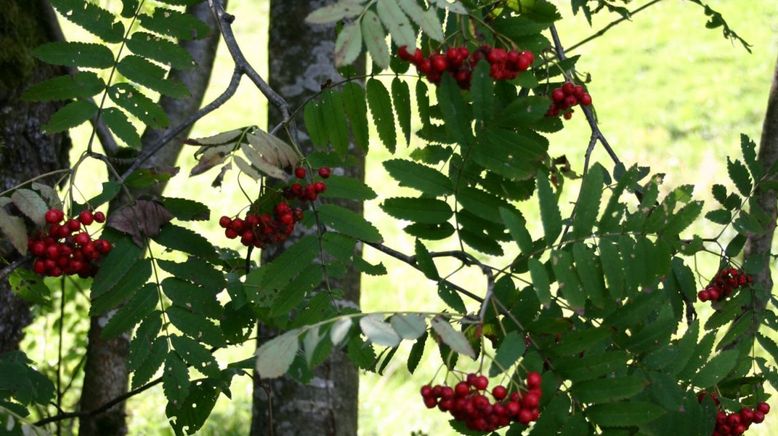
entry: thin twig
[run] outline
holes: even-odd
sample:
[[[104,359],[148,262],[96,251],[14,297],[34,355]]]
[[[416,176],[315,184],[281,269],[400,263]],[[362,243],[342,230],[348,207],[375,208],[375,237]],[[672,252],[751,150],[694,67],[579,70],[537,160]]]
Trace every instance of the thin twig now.
[[[635,15],[653,5],[663,1],[661,0],[653,0],[630,12],[618,19],[613,21],[598,31],[586,38],[572,45],[566,49],[566,52],[571,52],[589,42],[602,36],[612,28],[621,23],[627,20],[631,20]]]
[[[4,280],[6,276],[7,276],[17,268],[26,262],[32,259],[28,254],[27,256],[23,256],[17,259],[6,266],[0,271],[0,280]]]

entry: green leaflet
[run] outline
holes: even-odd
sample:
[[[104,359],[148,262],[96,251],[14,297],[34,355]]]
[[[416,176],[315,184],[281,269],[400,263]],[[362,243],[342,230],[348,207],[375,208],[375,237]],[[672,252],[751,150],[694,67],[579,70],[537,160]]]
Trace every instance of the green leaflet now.
[[[177,69],[186,70],[196,67],[195,62],[191,56],[184,48],[173,42],[155,35],[143,32],[135,32],[132,36],[126,43],[127,48],[134,53],[138,55],[170,66]]]
[[[363,150],[368,150],[369,146],[369,129],[367,117],[367,106],[365,92],[359,84],[351,82],[344,85],[342,89],[342,95],[343,107],[350,122],[352,134],[355,144]]]
[[[144,14],[139,16],[140,25],[146,29],[156,33],[170,36],[180,41],[185,40],[200,39],[206,37],[211,33],[211,29],[203,22],[198,19],[193,15],[166,8],[157,7],[151,16]]]
[[[92,3],[79,0],[52,0],[51,4],[65,18],[105,41],[111,43],[117,43],[122,41],[124,35],[125,29],[122,23],[117,21],[115,16],[108,11]]]
[[[374,63],[382,69],[386,69],[389,65],[390,61],[390,55],[386,43],[386,34],[379,18],[372,10],[366,10],[362,20],[362,33],[366,47]]]
[[[140,136],[135,128],[123,111],[114,107],[104,108],[101,114],[101,118],[114,134],[121,140],[131,148],[140,149],[141,145],[141,140]]]
[[[556,240],[561,232],[562,227],[561,214],[558,205],[558,201],[556,196],[552,191],[551,186],[545,173],[537,171],[537,184],[538,196],[540,204],[540,213],[545,236],[545,241],[547,246],[551,246]]]
[[[331,90],[324,93],[321,100],[321,107],[323,120],[329,140],[335,150],[339,155],[343,156],[348,152],[349,139],[346,119],[343,102],[340,93]]]
[[[451,217],[453,213],[449,205],[441,200],[424,198],[391,198],[384,201],[381,206],[384,211],[395,218],[402,219],[427,224],[439,224],[448,221]]]
[[[394,120],[391,98],[388,91],[381,82],[372,78],[367,81],[367,99],[380,139],[391,153],[394,153],[396,146],[396,140]]]
[[[447,195],[453,193],[453,187],[450,179],[434,168],[411,161],[400,159],[393,159],[382,162],[389,174],[402,186],[414,188],[425,194],[436,196]]]
[[[165,127],[169,124],[169,120],[162,107],[141,93],[138,89],[127,83],[120,83],[112,85],[108,90],[108,93],[112,101],[125,110],[138,118],[145,124],[153,127],[160,128]]]
[[[579,238],[590,235],[596,221],[601,199],[604,180],[604,169],[599,164],[595,164],[589,169],[588,173],[584,176],[576,205],[573,221],[573,236]]]
[[[124,57],[117,65],[117,70],[126,78],[138,84],[158,93],[171,96],[177,98],[183,98],[189,96],[189,91],[183,83],[177,80],[165,78],[167,71],[139,56],[131,55]]]
[[[406,144],[410,145],[411,131],[411,118],[410,95],[409,84],[395,76],[392,82],[391,87],[392,98],[395,110],[397,114],[399,124],[405,138]]]
[[[113,54],[107,46],[99,44],[79,42],[63,41],[45,43],[37,47],[33,51],[33,55],[44,62],[55,65],[61,65],[73,67],[90,68],[97,68],[102,69],[111,67],[114,61]]]
[[[73,75],[66,75],[55,77],[31,86],[24,91],[23,98],[28,101],[48,101],[90,97],[102,91],[105,87],[105,83],[95,73],[89,72],[79,72]]]
[[[320,207],[318,212],[320,220],[328,226],[342,233],[367,242],[381,242],[382,238],[377,228],[367,221],[360,215],[346,208],[332,204],[325,204]]]

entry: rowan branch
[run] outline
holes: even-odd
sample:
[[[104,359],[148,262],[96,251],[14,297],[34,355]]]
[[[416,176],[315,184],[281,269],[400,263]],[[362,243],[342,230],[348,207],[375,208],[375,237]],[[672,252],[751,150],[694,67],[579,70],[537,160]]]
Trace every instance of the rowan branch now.
[[[565,50],[569,53],[573,51],[585,44],[604,35],[606,33],[612,28],[625,21],[630,20],[637,14],[651,6],[664,0],[653,0],[634,10],[629,12],[624,16],[611,22],[607,25],[588,37],[572,45]]]

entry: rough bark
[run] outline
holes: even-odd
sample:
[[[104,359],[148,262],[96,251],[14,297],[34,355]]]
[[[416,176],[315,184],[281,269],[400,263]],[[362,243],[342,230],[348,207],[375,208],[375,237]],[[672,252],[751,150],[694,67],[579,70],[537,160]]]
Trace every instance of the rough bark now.
[[[127,392],[129,375],[127,363],[129,346],[129,333],[108,341],[101,338],[102,328],[108,320],[94,317],[90,322],[89,340],[83,387],[80,403],[80,410],[92,410]],[[171,71],[170,77],[182,81],[190,91],[190,96],[181,100],[162,96],[160,103],[170,119],[170,126],[175,127],[200,108],[211,74],[219,37],[219,33],[207,2],[190,7],[189,11],[210,26],[214,30],[210,36],[201,40],[185,42],[181,45],[190,52],[199,65],[195,68],[187,71]],[[119,435],[127,433],[124,402],[99,415],[82,417],[80,421],[79,435]],[[169,167],[174,165],[182,148],[183,140],[188,136],[190,128],[181,133],[145,163],[143,167]],[[141,136],[144,148],[151,146],[164,134],[166,130],[155,130],[149,129]],[[152,189],[133,192],[133,196],[142,195],[161,195],[165,184],[157,184]],[[112,205],[112,209],[120,205],[121,201]]]
[[[68,152],[71,144],[67,134],[44,134],[41,128],[62,103],[32,103],[22,101],[20,97],[23,90],[29,85],[63,73],[62,69],[47,65],[34,59],[30,51],[38,45],[55,39],[48,25],[44,8],[51,8],[45,1],[11,0],[3,3],[3,11],[0,16],[0,97],[0,181],[1,192],[35,176],[68,166]],[[12,293],[5,279],[0,284],[0,354],[17,349],[23,336],[23,329],[32,319],[28,305]],[[0,243],[0,257],[9,262],[16,261],[18,255],[4,239]],[[50,184],[56,182],[56,177],[40,180]]]
[[[770,255],[776,227],[776,218],[778,217],[777,194],[775,190],[757,187],[755,194],[757,204],[770,218],[766,225],[764,233],[749,235],[745,251],[746,258],[758,263],[757,273],[753,276],[754,282],[772,294],[773,282],[770,271]],[[778,62],[774,73],[763,126],[757,159],[765,169],[771,169],[778,161]],[[758,299],[754,302],[757,313],[761,313],[766,307],[767,299]],[[759,325],[754,325],[754,333]]]
[[[282,435],[356,435],[358,420],[358,372],[343,352],[335,351],[329,359],[314,371],[314,377],[309,384],[303,385],[287,377],[264,382],[255,377],[251,434],[256,436],[269,434]],[[269,82],[289,103],[292,108],[298,107],[309,97],[319,91],[324,82],[342,80],[332,61],[336,38],[334,26],[308,25],[303,20],[310,12],[333,1],[300,1],[270,0]],[[353,306],[359,302],[360,284],[360,273],[351,268],[344,279],[332,283],[332,287],[344,289],[346,300],[338,304]],[[358,151],[355,165],[346,169],[346,175],[364,179],[364,154]],[[312,147],[305,130],[298,124],[297,137],[304,152],[310,152]],[[275,333],[259,324],[258,343],[262,343]],[[275,125],[283,119],[275,107],[269,110],[269,125]],[[344,202],[340,204],[362,214],[362,204],[357,202]],[[263,253],[263,261],[268,261],[274,253]],[[361,243],[356,250],[361,251]]]

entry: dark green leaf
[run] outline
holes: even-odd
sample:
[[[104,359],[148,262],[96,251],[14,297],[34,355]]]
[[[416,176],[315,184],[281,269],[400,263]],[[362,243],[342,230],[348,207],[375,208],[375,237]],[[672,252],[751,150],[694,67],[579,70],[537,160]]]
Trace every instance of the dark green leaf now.
[[[545,236],[546,245],[551,246],[558,237],[562,229],[561,214],[557,202],[557,198],[553,191],[546,175],[542,172],[538,171],[537,176],[538,198],[539,196],[541,218]]]
[[[587,408],[586,414],[590,421],[598,425],[613,427],[622,427],[639,425],[647,423],[657,419],[666,413],[664,409],[657,405],[649,402],[641,401],[634,401],[630,402],[622,402],[602,404],[595,405]]]
[[[135,32],[126,44],[129,50],[138,55],[171,66],[176,69],[187,70],[195,67],[196,63],[188,52],[184,48],[173,42],[155,35],[143,32]]]
[[[52,0],[51,3],[63,17],[76,24],[91,33],[109,43],[118,43],[122,41],[125,29],[122,23],[117,21],[113,14],[93,3],[87,2],[80,0]]]
[[[566,251],[554,251],[551,255],[551,263],[554,274],[559,284],[559,291],[572,308],[580,310],[584,308],[586,300],[586,294],[585,294],[580,281],[573,266],[572,256]]]
[[[605,286],[601,264],[601,260],[590,247],[580,241],[573,245],[573,256],[577,272],[585,293],[591,300],[593,304],[599,307],[604,307],[606,303],[606,295]]]
[[[184,362],[204,375],[210,377],[218,377],[220,372],[219,366],[211,351],[207,349],[199,342],[185,336],[171,335],[170,340],[173,347]]]
[[[141,139],[136,129],[125,114],[124,112],[117,108],[112,107],[110,108],[104,108],[101,114],[101,118],[114,134],[131,148],[140,149],[141,145]]]
[[[131,388],[134,389],[142,386],[148,382],[162,365],[168,351],[167,341],[165,337],[158,337],[149,344],[147,341],[144,345],[144,355],[141,363],[139,363],[133,375]]]
[[[62,107],[50,117],[43,129],[48,133],[56,133],[70,129],[79,125],[94,117],[98,110],[97,106],[93,103],[85,101],[76,100]]]
[[[411,126],[410,90],[407,83],[395,77],[392,82],[391,89],[394,108],[397,114],[399,124],[405,138],[406,144],[410,144]]]
[[[466,107],[459,87],[454,79],[448,74],[444,74],[441,82],[437,87],[437,94],[438,104],[445,122],[445,128],[450,138],[455,142],[463,146],[471,145],[472,139],[471,123],[467,116],[468,111]]]
[[[367,109],[365,92],[359,84],[351,82],[344,85],[342,89],[342,93],[343,107],[350,122],[352,135],[356,144],[363,150],[368,150],[369,146],[369,132],[367,116]]]
[[[495,356],[489,371],[489,377],[494,377],[510,369],[524,353],[525,349],[525,344],[523,335],[513,330],[505,336],[496,351]]]
[[[647,382],[644,378],[637,375],[631,375],[620,377],[608,377],[599,379],[595,379],[577,383],[572,386],[572,394],[576,400],[585,403],[607,403],[627,399],[632,397],[642,392],[647,387]]]
[[[215,257],[215,250],[212,244],[204,237],[186,228],[178,226],[169,223],[162,227],[158,236],[154,238],[154,241],[170,249],[184,252],[206,259]]]
[[[367,90],[367,99],[377,131],[381,140],[390,152],[394,153],[396,146],[396,138],[393,112],[391,98],[388,91],[381,82],[372,78],[367,81],[366,92]]]
[[[415,371],[423,355],[424,349],[428,335],[427,333],[426,333],[416,340],[410,352],[407,363],[407,366],[409,373],[413,374]]]
[[[508,128],[527,127],[543,118],[548,110],[552,100],[545,96],[529,96],[527,97],[519,97],[501,111],[501,115],[496,120],[497,125]]]
[[[206,24],[198,19],[194,15],[160,7],[155,9],[152,16],[143,14],[139,17],[140,25],[149,30],[160,34],[167,35],[179,40],[183,40],[200,39],[208,36],[211,30]]]
[[[194,314],[182,308],[176,306],[168,307],[166,312],[171,323],[183,333],[201,342],[217,347],[224,345],[224,339],[221,330],[209,320],[203,316]]]
[[[381,242],[382,238],[377,228],[366,220],[360,215],[346,208],[332,204],[325,204],[320,206],[318,213],[321,221],[328,226],[342,233],[367,242]]]
[[[727,167],[728,173],[735,185],[742,195],[747,196],[750,194],[752,187],[751,179],[747,169],[743,163],[737,159],[733,161],[727,158]]]
[[[316,100],[312,100],[305,104],[304,113],[304,122],[306,130],[311,140],[315,146],[324,147],[327,143],[327,133],[322,114],[321,102]]]
[[[163,197],[161,200],[163,205],[176,219],[188,221],[201,221],[210,219],[210,209],[204,204],[193,200],[182,198]]]
[[[551,301],[550,282],[546,268],[542,263],[533,257],[528,259],[528,265],[532,281],[533,288],[534,288],[540,303],[547,307],[549,306]]]
[[[177,263],[170,261],[158,259],[157,263],[160,268],[180,279],[187,280],[211,290],[212,292],[217,293],[223,289],[226,285],[224,275],[207,262],[196,257],[188,257],[186,261],[182,263]]]
[[[134,116],[140,119],[143,123],[156,128],[166,127],[170,121],[161,106],[154,102],[144,95],[133,86],[126,83],[119,83],[111,86],[108,91],[110,98],[119,106]]]
[[[440,278],[435,264],[428,250],[421,241],[417,239],[415,243],[415,259],[417,267],[423,272],[425,276],[431,280],[439,280]]]
[[[590,169],[583,179],[575,209],[575,214],[573,220],[573,233],[574,237],[579,238],[590,236],[598,215],[604,180],[604,169],[599,164],[595,164]]]
[[[178,355],[172,351],[166,356],[164,370],[162,378],[163,382],[163,390],[166,398],[173,403],[180,403],[188,396],[190,384],[187,367]]]
[[[451,217],[453,213],[449,205],[443,201],[435,199],[417,198],[391,198],[386,200],[381,206],[384,211],[395,218],[428,224],[438,224],[448,221]]]
[[[71,67],[92,68],[97,68],[102,69],[112,66],[114,60],[113,53],[104,45],[91,43],[62,41],[43,44],[37,47],[33,51],[33,55],[44,62],[55,65],[62,65]]]
[[[327,189],[321,196],[325,198],[338,198],[358,200],[362,201],[375,199],[377,195],[374,190],[358,179],[351,177],[332,175],[326,182]]]
[[[481,121],[487,121],[491,119],[493,111],[494,89],[494,82],[490,75],[490,66],[485,60],[478,63],[472,73],[471,87],[470,90],[473,102],[473,114],[475,119]]]
[[[735,367],[738,363],[739,351],[735,350],[727,350],[717,354],[707,363],[699,371],[691,380],[692,384],[702,389],[710,388],[725,378]]]
[[[159,300],[158,293],[154,284],[147,284],[138,290],[132,298],[113,315],[105,326],[101,333],[102,338],[107,339],[111,339],[131,329],[155,310]]]
[[[346,118],[343,104],[341,94],[335,91],[329,90],[322,95],[321,106],[323,121],[327,127],[328,138],[334,149],[339,155],[343,156],[348,152],[349,140]]]
[[[189,91],[182,82],[172,79],[165,78],[167,71],[139,56],[131,55],[124,57],[117,65],[117,71],[127,79],[158,93],[178,98],[183,98],[189,96]]]
[[[383,162],[383,165],[392,177],[399,182],[400,186],[410,187],[418,190],[425,194],[436,196],[447,195],[453,192],[453,188],[450,179],[435,169],[412,161],[400,159],[392,159]]]
[[[185,401],[178,403],[169,401],[165,411],[171,425],[177,434],[194,434],[201,428],[210,414],[219,396],[219,392],[211,381],[206,380],[204,381],[197,381],[192,384],[190,388],[189,393]]]

